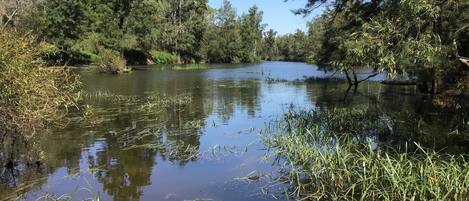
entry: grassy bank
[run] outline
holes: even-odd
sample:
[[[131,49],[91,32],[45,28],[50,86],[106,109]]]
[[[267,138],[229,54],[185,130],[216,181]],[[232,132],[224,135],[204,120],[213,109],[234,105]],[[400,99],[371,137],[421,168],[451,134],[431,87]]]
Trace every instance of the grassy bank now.
[[[305,111],[293,111],[286,114],[284,118],[274,126],[270,127],[263,141],[270,147],[271,152],[282,169],[286,182],[292,183],[292,189],[288,195],[298,199],[313,200],[455,200],[466,200],[469,195],[469,165],[466,155],[451,155],[443,154],[420,147],[417,142],[409,142],[417,144],[418,149],[411,151],[391,151],[394,149],[383,146],[376,146],[376,142],[372,142],[373,136],[387,134],[386,120],[373,116],[364,109],[349,109],[325,112]]]

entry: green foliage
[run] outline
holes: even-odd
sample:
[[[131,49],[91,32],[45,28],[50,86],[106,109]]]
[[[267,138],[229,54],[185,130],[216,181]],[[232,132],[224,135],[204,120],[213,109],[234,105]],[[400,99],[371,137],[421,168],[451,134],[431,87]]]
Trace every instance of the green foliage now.
[[[298,111],[287,114],[283,120],[271,130],[272,134],[265,135],[264,141],[271,148],[275,158],[287,161],[283,165],[284,178],[296,187],[286,195],[305,200],[449,200],[463,200],[468,196],[469,182],[469,166],[466,160],[467,155],[447,155],[424,149],[416,143],[417,151],[404,151],[396,153],[383,145],[376,146],[371,140],[374,135],[388,135],[388,123],[385,119],[373,117],[367,109],[341,109],[333,111],[321,112]]]
[[[242,42],[241,57],[241,62],[246,63],[250,63],[260,61],[260,54],[262,46],[261,46],[263,30],[264,30],[264,25],[262,25],[262,18],[263,12],[258,10],[260,9],[256,6],[254,6],[249,9],[249,12],[241,17],[240,22],[240,30]]]
[[[263,60],[277,60],[278,58],[278,49],[276,35],[278,33],[273,30],[271,28],[270,30],[264,33],[264,36],[262,42],[262,53],[261,55]]]
[[[101,48],[99,52],[99,56],[98,67],[100,72],[105,73],[118,74],[122,73],[127,72],[129,71],[126,65],[126,60],[117,52],[109,49]]]
[[[46,68],[41,56],[50,53],[54,48],[47,44],[39,45],[34,42],[34,38],[29,35],[19,35],[5,28],[0,34],[0,89],[3,93],[0,93],[0,138],[2,138],[2,146],[9,146],[8,139],[14,144],[16,139],[21,139],[30,138],[50,124],[60,124],[65,111],[61,108],[72,106],[75,102],[80,84],[77,80],[66,68],[60,67],[52,67]]]
[[[262,12],[256,7],[251,8],[249,12],[239,18],[227,0],[224,7],[215,11],[208,7],[208,0],[195,0],[191,1],[177,0],[138,0],[122,1],[92,0],[75,1],[43,0],[33,5],[34,10],[23,25],[25,30],[31,29],[39,36],[60,49],[60,53],[52,57],[47,57],[53,63],[94,63],[96,58],[93,54],[98,54],[98,46],[121,52],[132,50],[138,50],[151,55],[152,50],[175,53],[179,58],[179,62],[186,63],[214,62],[227,63],[252,62],[259,61],[262,50]],[[140,61],[142,58],[125,58],[131,61]]]
[[[240,23],[237,18],[236,10],[232,6],[230,2],[225,0],[223,6],[215,12],[212,20],[212,24],[208,28],[207,33],[205,37],[204,51],[206,52],[207,61],[210,63],[240,63],[242,55],[242,39],[240,35]]]
[[[84,60],[86,60],[91,63],[95,63],[99,61],[100,59],[100,57],[98,55],[88,51],[83,50],[79,52],[81,56]]]
[[[469,12],[469,4],[464,1],[446,1],[438,2],[430,0],[421,1],[417,0],[385,0],[363,1],[334,0],[333,6],[320,17],[314,20],[310,25],[309,36],[316,43],[307,56],[314,62],[348,74],[356,75],[355,71],[359,68],[366,67],[378,73],[385,72],[392,76],[401,75],[418,79],[420,88],[425,92],[437,93],[447,84],[453,84],[464,75],[465,64],[459,61],[466,56],[469,44],[459,36],[467,34],[467,17],[464,13]],[[299,13],[308,14],[315,5],[325,1],[310,0],[306,8],[298,10]]]
[[[179,59],[177,55],[162,51],[152,50],[151,52],[150,50],[151,59],[157,64],[175,64],[179,62]]]
[[[307,35],[302,31],[297,29],[296,33],[292,34],[287,34],[278,38],[277,40],[277,44],[279,52],[280,60],[289,61],[305,61],[306,59],[306,55],[305,55],[309,44],[307,42]]]

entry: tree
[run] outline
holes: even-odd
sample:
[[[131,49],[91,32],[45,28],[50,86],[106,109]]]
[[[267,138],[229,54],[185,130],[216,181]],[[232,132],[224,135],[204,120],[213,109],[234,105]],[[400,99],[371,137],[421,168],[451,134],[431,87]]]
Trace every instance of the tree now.
[[[419,80],[420,89],[426,92],[437,93],[442,87],[442,83],[451,82],[451,78],[457,78],[463,74],[460,65],[464,63],[466,57],[458,53],[466,54],[467,42],[459,36],[467,34],[467,24],[461,21],[468,18],[462,13],[468,12],[467,3],[460,1],[437,1],[427,0],[423,1],[409,0],[383,0],[363,1],[341,0],[330,1],[324,0],[310,0],[305,8],[297,10],[297,14],[307,14],[320,4],[329,4],[331,9],[314,22],[318,28],[322,24],[328,25],[323,34],[320,33],[318,38],[322,41],[320,49],[313,52],[311,57],[319,64],[327,65],[331,68],[345,73],[349,82],[357,87],[359,83],[381,72],[386,72],[391,75],[405,75]],[[361,80],[357,78],[356,69],[366,67],[374,71],[376,73]]]
[[[277,41],[276,37],[277,33],[273,29],[269,29],[269,31],[265,32],[264,35],[262,42],[262,59],[267,60],[276,60],[278,56],[278,52]]]
[[[262,35],[264,27],[261,23],[262,23],[262,18],[263,13],[259,10],[257,6],[252,6],[249,10],[248,14],[243,15],[240,20],[240,30],[242,41],[242,52],[241,61],[247,63],[255,62],[260,60],[259,55],[261,48]]]
[[[294,34],[287,34],[283,36],[281,36],[277,39],[279,52],[280,60],[289,61],[305,61],[306,57],[305,53],[307,52],[308,43],[306,43],[307,39],[307,35],[302,31],[301,30],[297,30]]]
[[[205,49],[207,56],[207,61],[213,63],[237,63],[241,62],[242,52],[242,39],[240,35],[240,24],[235,10],[229,1],[225,0],[223,6],[219,9],[217,11],[213,19],[213,25],[210,26],[209,31],[206,36],[204,40],[205,44]]]

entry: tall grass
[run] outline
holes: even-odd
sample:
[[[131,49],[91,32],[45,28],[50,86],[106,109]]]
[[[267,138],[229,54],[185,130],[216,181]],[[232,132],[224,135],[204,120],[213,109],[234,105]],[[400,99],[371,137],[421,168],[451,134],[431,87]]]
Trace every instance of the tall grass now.
[[[383,121],[375,118],[368,118],[369,113],[365,110],[347,110],[343,109],[330,112],[316,112],[304,111],[288,113],[283,120],[274,126],[270,127],[268,134],[264,136],[264,142],[271,148],[271,152],[284,170],[287,181],[291,182],[294,186],[288,195],[299,199],[310,200],[467,200],[469,193],[469,164],[467,160],[467,155],[447,155],[423,148],[416,143],[418,150],[394,152],[390,147],[378,146],[371,140],[373,135],[386,132]],[[372,127],[377,127],[371,133]]]

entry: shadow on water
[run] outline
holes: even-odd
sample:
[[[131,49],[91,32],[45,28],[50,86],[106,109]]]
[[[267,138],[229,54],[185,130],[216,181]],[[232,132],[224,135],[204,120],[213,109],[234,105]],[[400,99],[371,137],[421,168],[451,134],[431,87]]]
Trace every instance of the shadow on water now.
[[[300,63],[278,62],[268,62],[260,64],[240,66],[212,65],[206,69],[178,70],[144,67],[146,71],[136,71],[128,75],[111,76],[78,71],[82,78],[85,96],[79,105],[84,111],[71,111],[70,122],[66,128],[54,129],[34,140],[34,152],[39,153],[41,164],[37,166],[28,166],[20,162],[11,169],[2,164],[0,171],[0,195],[7,195],[5,199],[20,197],[25,200],[34,200],[46,194],[57,197],[67,194],[78,200],[87,199],[99,192],[103,200],[185,200],[202,199],[225,200],[274,200],[268,195],[261,194],[260,189],[270,182],[256,177],[260,181],[247,183],[233,179],[249,175],[253,172],[271,172],[275,170],[270,163],[260,160],[265,153],[258,134],[267,122],[274,120],[288,110],[289,105],[320,110],[329,110],[335,108],[367,107],[392,119],[395,135],[381,138],[379,143],[396,144],[416,140],[436,149],[457,153],[469,153],[468,136],[469,101],[456,98],[433,97],[418,93],[415,88],[408,86],[386,86],[373,82],[363,82],[354,94],[352,89],[347,93],[347,83],[339,81],[316,80],[307,84],[296,80],[311,76],[322,77],[327,75],[312,66]],[[87,188],[77,192],[77,188]]]
[[[412,142],[419,142],[425,147],[434,149],[441,152],[454,153],[469,153],[469,103],[467,97],[438,95],[423,94],[419,92],[416,86],[395,86],[383,85],[376,82],[370,82],[360,85],[356,91],[347,84],[339,82],[325,84],[317,83],[308,85],[310,93],[319,94],[311,100],[316,103],[316,110],[330,110],[336,108],[344,108],[365,107],[374,113],[384,116],[390,120],[390,128],[393,134],[392,136],[384,136],[379,141],[383,144],[393,144],[397,148],[415,144]],[[342,94],[337,92],[342,90]]]

